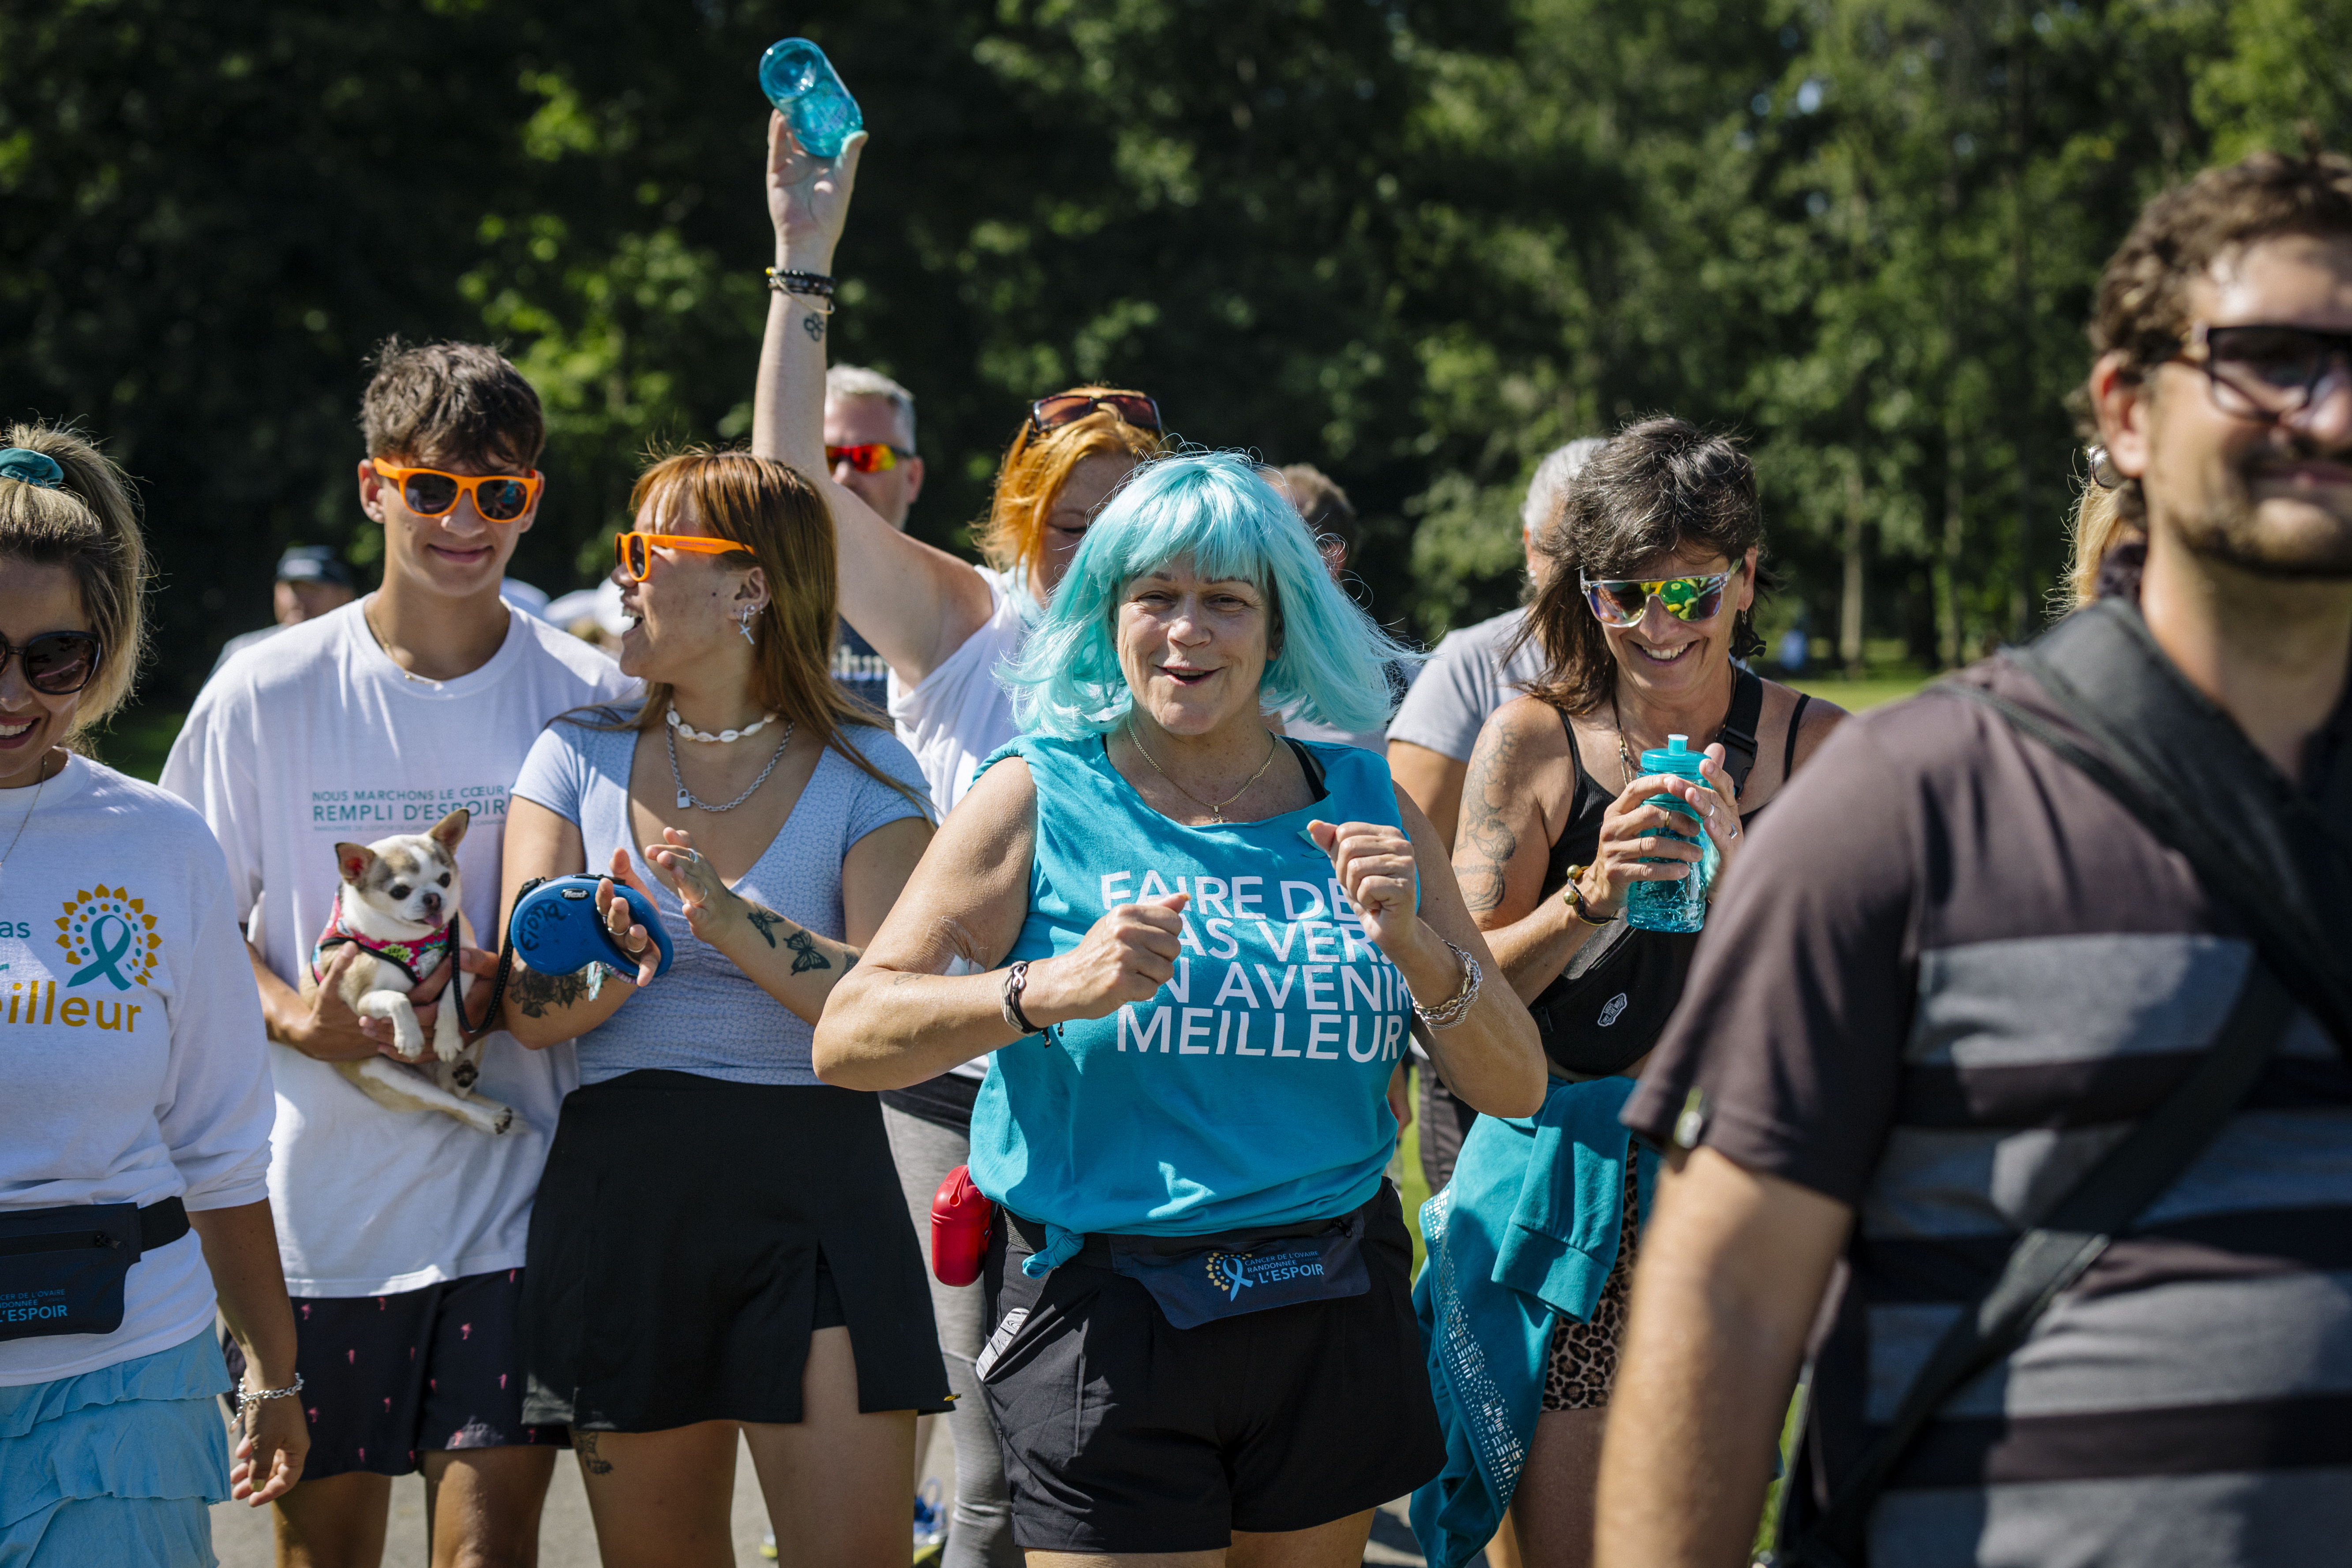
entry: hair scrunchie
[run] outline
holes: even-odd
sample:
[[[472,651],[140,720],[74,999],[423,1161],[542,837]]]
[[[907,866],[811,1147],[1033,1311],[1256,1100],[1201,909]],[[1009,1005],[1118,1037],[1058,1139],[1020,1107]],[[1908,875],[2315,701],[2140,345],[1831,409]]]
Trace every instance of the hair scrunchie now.
[[[10,447],[0,451],[0,477],[49,489],[60,488],[65,472],[55,460],[45,454],[29,449]]]

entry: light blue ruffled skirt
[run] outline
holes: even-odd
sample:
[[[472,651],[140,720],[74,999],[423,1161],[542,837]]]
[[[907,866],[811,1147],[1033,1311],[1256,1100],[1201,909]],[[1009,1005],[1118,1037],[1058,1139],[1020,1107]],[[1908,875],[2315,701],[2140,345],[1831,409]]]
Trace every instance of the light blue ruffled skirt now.
[[[0,1568],[215,1568],[207,1507],[229,1498],[228,1453],[222,1413],[215,1398],[230,1387],[219,1345],[209,1328],[175,1348],[73,1377],[0,1390]]]

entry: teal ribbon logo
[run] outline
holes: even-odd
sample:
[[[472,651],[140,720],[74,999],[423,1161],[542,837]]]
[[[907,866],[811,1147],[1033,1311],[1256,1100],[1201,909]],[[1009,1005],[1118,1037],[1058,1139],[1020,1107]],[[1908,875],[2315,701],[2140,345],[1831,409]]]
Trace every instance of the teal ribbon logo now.
[[[68,988],[93,977],[103,976],[119,990],[129,990],[132,983],[121,975],[116,966],[131,954],[137,933],[128,921],[110,912],[99,915],[89,922],[88,936],[93,962],[68,977]]]
[[[66,983],[69,988],[100,977],[122,992],[145,984],[156,963],[159,943],[153,931],[154,918],[144,911],[143,900],[130,897],[127,889],[100,887],[81,890],[64,903],[57,942],[75,969]]]

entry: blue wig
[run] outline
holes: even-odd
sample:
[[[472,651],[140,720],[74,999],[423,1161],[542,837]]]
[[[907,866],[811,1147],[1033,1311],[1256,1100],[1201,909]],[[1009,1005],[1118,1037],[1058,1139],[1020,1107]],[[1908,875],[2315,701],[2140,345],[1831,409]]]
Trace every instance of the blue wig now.
[[[1260,689],[1261,704],[1346,731],[1373,730],[1386,723],[1395,706],[1386,667],[1421,658],[1381,630],[1331,579],[1307,530],[1286,498],[1244,454],[1194,452],[1139,467],[1095,519],[1019,656],[998,668],[1023,730],[1072,739],[1107,731],[1124,721],[1133,702],[1116,649],[1114,622],[1125,588],[1133,579],[1182,559],[1204,578],[1246,580],[1267,594],[1278,618],[1279,655],[1267,661]]]

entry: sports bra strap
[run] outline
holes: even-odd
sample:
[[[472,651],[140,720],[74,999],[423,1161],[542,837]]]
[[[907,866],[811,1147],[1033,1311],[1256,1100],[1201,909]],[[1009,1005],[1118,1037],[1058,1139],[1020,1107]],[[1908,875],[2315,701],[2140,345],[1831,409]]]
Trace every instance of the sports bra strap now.
[[[1799,737],[1805,712],[1812,699],[1810,694],[1801,693],[1790,716],[1784,752],[1783,773],[1780,779],[1783,784],[1792,776]]]

